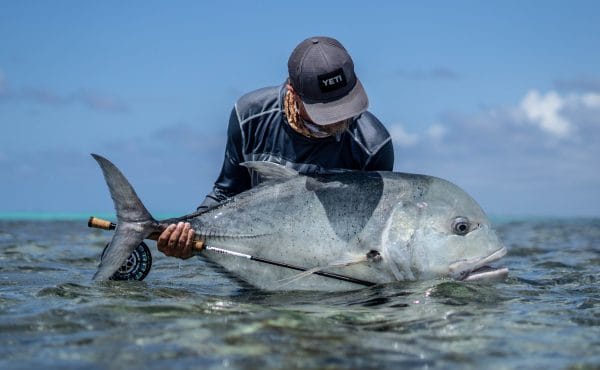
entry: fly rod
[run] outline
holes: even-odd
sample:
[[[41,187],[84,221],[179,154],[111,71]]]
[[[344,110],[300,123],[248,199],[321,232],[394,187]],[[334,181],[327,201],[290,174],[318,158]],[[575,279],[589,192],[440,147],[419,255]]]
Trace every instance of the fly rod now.
[[[210,246],[205,246],[203,242],[195,239],[193,249],[199,252],[206,250],[208,251],[247,259],[258,262],[294,270],[305,272],[309,270],[309,269],[295,265],[271,260],[229,250]],[[347,276],[329,272],[321,271],[317,271],[312,274],[365,286],[372,286],[376,285],[375,283]],[[88,221],[88,227],[109,230],[113,230],[117,227],[116,223],[91,216]],[[152,240],[157,240],[160,234],[158,232],[154,232],[146,238]]]

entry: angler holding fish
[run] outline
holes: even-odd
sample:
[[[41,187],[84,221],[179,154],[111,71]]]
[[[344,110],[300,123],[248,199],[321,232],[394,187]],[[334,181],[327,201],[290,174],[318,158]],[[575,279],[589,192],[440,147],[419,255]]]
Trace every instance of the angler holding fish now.
[[[90,226],[117,230],[104,252],[95,280],[107,280],[137,264],[143,268],[124,274],[123,279],[144,279],[151,265],[149,250],[139,250],[144,239],[156,239],[158,250],[171,257],[186,258],[200,254],[253,285],[266,290],[346,290],[396,281],[448,278],[464,281],[505,278],[509,270],[487,265],[506,255],[506,249],[493,231],[489,220],[476,202],[459,187],[445,180],[430,176],[392,172],[394,155],[390,135],[378,119],[367,111],[368,98],[355,74],[352,60],[340,43],[326,36],[306,39],[295,48],[288,62],[289,78],[283,86],[261,89],[241,97],[231,113],[224,164],[214,188],[196,212],[178,218],[158,221],[148,212],[123,174],[109,160],[93,154],[103,172],[117,211],[118,224],[102,224],[91,218]]]
[[[276,163],[304,174],[318,174],[334,169],[343,169],[367,171],[389,171],[393,170],[394,156],[390,135],[380,121],[368,111],[368,97],[354,70],[353,60],[344,47],[337,40],[327,37],[311,37],[301,42],[293,51],[288,62],[289,77],[283,85],[260,89],[243,96],[237,101],[230,116],[226,151],[221,173],[215,183],[214,188],[198,209],[206,209],[255,186],[259,180],[256,172],[239,164],[244,162],[265,161]],[[189,223],[168,226],[157,241],[158,249],[169,256],[188,258],[192,256],[192,242],[194,231]]]

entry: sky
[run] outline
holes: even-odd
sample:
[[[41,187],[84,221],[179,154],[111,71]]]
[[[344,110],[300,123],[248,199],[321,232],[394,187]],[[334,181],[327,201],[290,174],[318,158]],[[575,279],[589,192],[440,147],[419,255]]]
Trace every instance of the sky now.
[[[395,171],[427,174],[448,179],[469,192],[490,216],[600,216],[600,2],[594,1],[278,1],[4,1],[0,3],[0,212],[111,212],[113,206],[99,168],[89,153],[98,153],[112,160],[126,175],[151,213],[183,214],[194,210],[210,191],[222,165],[228,116],[238,97],[257,88],[282,84],[287,76],[287,60],[294,47],[304,39],[318,34],[338,38],[352,55],[356,71],[369,96],[370,109],[390,131],[395,147]]]

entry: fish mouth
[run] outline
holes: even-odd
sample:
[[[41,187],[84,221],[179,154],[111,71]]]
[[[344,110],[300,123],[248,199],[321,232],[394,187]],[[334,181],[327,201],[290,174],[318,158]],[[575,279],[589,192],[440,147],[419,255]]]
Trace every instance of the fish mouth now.
[[[503,280],[508,276],[508,268],[504,267],[493,267],[487,264],[500,259],[505,256],[507,252],[506,247],[502,247],[488,256],[479,258],[461,260],[455,262],[450,265],[450,276],[456,280],[462,281]]]
[[[464,275],[464,276],[457,280],[464,281],[491,281],[504,280],[508,275],[508,268],[505,267],[497,268],[487,265],[485,265]]]

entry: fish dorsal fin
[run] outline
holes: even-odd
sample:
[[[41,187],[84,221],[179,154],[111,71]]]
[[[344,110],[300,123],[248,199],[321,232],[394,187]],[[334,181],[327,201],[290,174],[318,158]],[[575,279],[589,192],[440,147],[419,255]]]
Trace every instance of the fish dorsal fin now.
[[[247,161],[240,164],[258,173],[263,180],[276,181],[284,181],[299,175],[299,173],[295,170],[276,163],[264,161]]]

